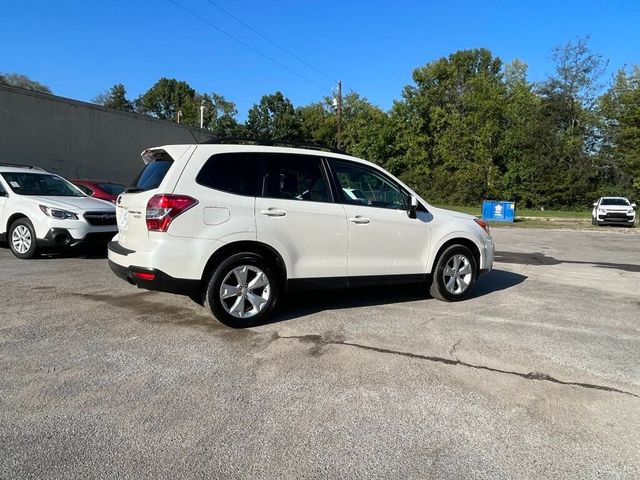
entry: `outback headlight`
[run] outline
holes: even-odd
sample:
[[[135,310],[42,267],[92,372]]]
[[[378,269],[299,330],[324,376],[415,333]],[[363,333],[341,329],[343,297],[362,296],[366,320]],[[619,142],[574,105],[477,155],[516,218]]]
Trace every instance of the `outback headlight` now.
[[[627,210],[628,215],[629,214],[633,214],[634,213],[634,209],[631,208]]]
[[[598,211],[598,212],[602,213],[606,213],[607,211],[607,210],[603,208],[599,208]]]
[[[39,205],[39,207],[43,213],[47,214],[46,215],[56,219],[67,220],[67,219],[76,220],[79,218],[75,213],[64,210],[58,209],[52,207],[48,207],[43,205]]]

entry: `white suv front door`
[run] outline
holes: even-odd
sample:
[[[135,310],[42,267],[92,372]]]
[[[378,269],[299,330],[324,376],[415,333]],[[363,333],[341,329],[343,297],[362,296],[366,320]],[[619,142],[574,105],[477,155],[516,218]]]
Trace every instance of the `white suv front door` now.
[[[348,249],[348,277],[367,276],[421,274],[425,273],[429,248],[431,215],[423,208],[418,209],[416,218],[410,218],[407,212],[408,197],[393,180],[374,168],[352,162],[337,160],[330,160],[338,181],[339,192],[347,214],[349,242]]]
[[[321,157],[290,154],[264,154],[264,172],[262,180],[261,196],[257,196],[255,209],[257,236],[258,241],[275,247],[285,259],[289,266],[287,274],[289,279],[308,278],[347,277],[347,226],[345,209],[342,204],[332,202],[332,198]]]

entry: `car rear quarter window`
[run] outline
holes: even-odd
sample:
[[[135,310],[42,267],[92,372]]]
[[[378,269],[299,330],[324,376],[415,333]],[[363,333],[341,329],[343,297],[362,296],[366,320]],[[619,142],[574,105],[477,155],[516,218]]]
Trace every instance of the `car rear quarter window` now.
[[[331,199],[327,182],[325,176],[321,158],[316,156],[289,154],[264,154],[264,175],[262,181],[262,196],[270,198],[279,198],[297,200],[321,202],[330,202]]]
[[[249,196],[256,196],[257,192],[257,182],[259,166],[259,157],[253,153],[246,153],[238,152],[236,153],[223,153],[214,155],[207,160],[196,177],[196,182],[201,185],[213,189],[235,194]]]

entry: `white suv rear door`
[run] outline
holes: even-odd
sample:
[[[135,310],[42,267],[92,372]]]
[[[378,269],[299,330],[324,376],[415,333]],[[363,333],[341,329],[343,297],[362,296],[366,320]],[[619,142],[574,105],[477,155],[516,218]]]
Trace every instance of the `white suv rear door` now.
[[[334,203],[322,159],[318,156],[309,155],[269,153],[264,155],[261,183],[261,194],[256,199],[256,224],[258,241],[274,247],[283,255],[288,266],[287,274],[289,278],[310,278],[343,277],[347,276],[347,227],[345,210],[342,204]]]
[[[366,198],[352,198],[355,196],[344,193],[339,201],[343,202],[347,214],[349,242],[348,249],[348,277],[414,274],[422,274],[426,272],[427,259],[429,250],[431,215],[423,208],[417,212],[417,218],[410,218],[407,211],[408,196],[393,179],[378,170],[359,163],[332,159],[331,163],[338,183],[338,193],[358,191]]]

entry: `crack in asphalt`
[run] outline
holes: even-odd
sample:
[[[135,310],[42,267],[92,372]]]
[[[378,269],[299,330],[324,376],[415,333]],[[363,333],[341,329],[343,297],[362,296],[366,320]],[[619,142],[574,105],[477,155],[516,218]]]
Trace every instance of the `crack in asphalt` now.
[[[395,355],[449,365],[456,366],[462,366],[474,369],[516,376],[528,380],[545,381],[562,385],[575,386],[588,389],[598,390],[622,394],[640,398],[640,395],[612,387],[582,382],[564,381],[553,377],[545,373],[532,371],[528,373],[507,370],[481,365],[476,365],[456,359],[425,355],[366,345],[347,341],[340,338],[332,338],[321,335],[296,335],[286,336],[280,335],[276,332],[273,337],[273,341],[280,339],[292,339],[308,343],[312,343],[319,347],[326,345],[342,345],[382,353]]]

